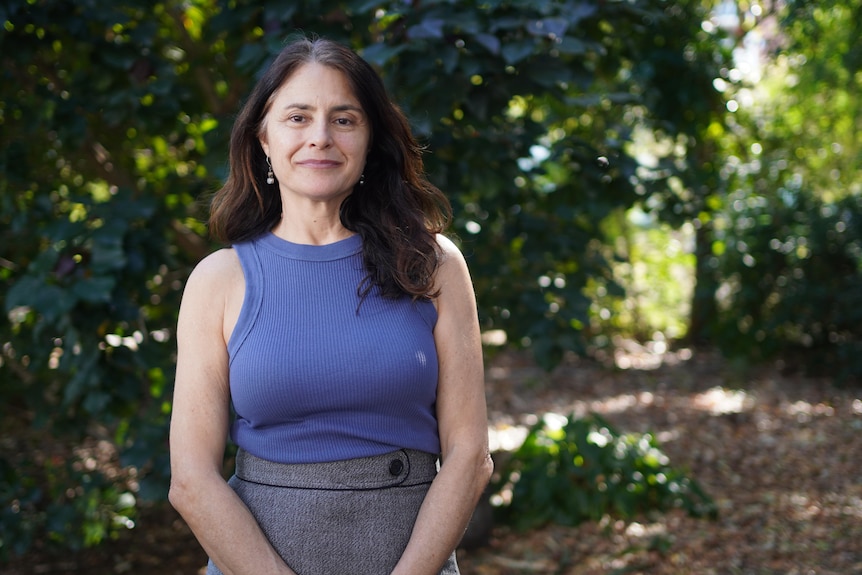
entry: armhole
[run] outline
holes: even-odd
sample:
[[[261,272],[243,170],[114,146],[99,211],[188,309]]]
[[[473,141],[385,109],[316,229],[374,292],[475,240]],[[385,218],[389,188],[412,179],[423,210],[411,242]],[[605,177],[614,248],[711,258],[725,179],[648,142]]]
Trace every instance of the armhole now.
[[[433,301],[426,299],[420,299],[413,302],[418,312],[426,324],[433,333],[438,319],[438,314],[436,306]]]
[[[252,242],[235,244],[234,247],[243,271],[245,287],[242,306],[239,315],[228,342],[229,361],[232,362],[237,353],[249,335],[258,316],[262,300],[262,267],[255,246]]]

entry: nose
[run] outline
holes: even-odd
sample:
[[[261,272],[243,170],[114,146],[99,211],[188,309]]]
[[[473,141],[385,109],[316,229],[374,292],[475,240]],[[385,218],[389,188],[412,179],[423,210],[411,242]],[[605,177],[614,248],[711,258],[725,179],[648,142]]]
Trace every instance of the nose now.
[[[332,141],[331,134],[331,127],[328,122],[324,121],[314,122],[312,127],[309,142],[311,146],[324,149],[330,146]]]

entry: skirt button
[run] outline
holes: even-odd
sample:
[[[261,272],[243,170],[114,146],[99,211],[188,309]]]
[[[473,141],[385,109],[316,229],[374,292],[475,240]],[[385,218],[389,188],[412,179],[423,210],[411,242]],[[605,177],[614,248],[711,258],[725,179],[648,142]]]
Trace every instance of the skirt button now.
[[[390,461],[389,470],[390,474],[394,476],[398,476],[404,469],[404,465],[402,461],[398,459]]]

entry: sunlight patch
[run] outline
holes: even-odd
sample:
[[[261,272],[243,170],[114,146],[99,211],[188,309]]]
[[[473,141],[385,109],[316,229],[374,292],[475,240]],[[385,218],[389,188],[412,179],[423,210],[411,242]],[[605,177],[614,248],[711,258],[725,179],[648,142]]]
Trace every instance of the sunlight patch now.
[[[743,391],[739,390],[730,390],[719,387],[715,387],[705,392],[697,395],[693,399],[694,408],[702,410],[708,411],[714,415],[719,415],[733,413],[740,413],[749,409],[754,405],[754,398]]]
[[[493,427],[489,427],[488,431],[489,437],[489,449],[491,452],[504,451],[509,452],[518,449],[522,444],[528,433],[529,429],[527,426],[519,425],[513,426],[504,424]]]
[[[834,415],[835,411],[833,407],[823,403],[813,404],[803,401],[798,401],[783,408],[787,414],[795,418],[798,422],[803,423],[809,422],[814,416],[823,416],[830,417]]]

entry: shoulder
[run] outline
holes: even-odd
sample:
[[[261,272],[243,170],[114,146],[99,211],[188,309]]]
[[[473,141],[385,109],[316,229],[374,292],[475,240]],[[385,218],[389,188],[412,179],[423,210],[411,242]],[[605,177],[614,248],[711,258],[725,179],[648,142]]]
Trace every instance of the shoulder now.
[[[440,256],[440,264],[445,265],[453,260],[456,264],[460,262],[464,262],[464,257],[461,251],[454,241],[443,234],[436,234],[436,240]]]
[[[439,261],[434,280],[434,291],[438,293],[438,297],[434,300],[439,310],[441,302],[455,298],[462,298],[473,299],[472,283],[465,259],[460,249],[451,239],[439,233],[436,237],[439,251]]]
[[[182,341],[184,333],[194,334],[209,333],[221,335],[225,330],[225,321],[234,315],[244,290],[244,279],[241,265],[236,251],[230,247],[212,253],[199,262],[193,270],[188,279],[183,293],[178,322],[178,336]]]
[[[228,279],[238,273],[242,272],[240,261],[237,252],[232,248],[224,248],[210,254],[200,261],[194,268],[189,277],[188,285],[207,284],[213,281]]]
[[[212,253],[200,261],[193,269],[186,283],[183,297],[184,303],[188,304],[190,299],[213,302],[224,299],[227,294],[236,286],[237,282],[242,282],[243,276],[242,268],[236,251],[231,248],[224,248]]]

